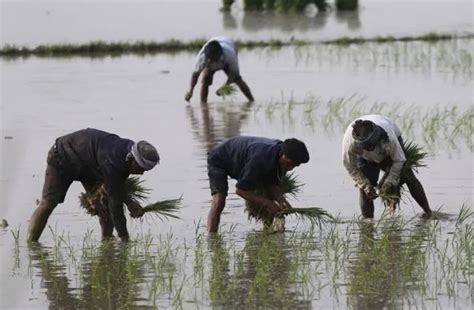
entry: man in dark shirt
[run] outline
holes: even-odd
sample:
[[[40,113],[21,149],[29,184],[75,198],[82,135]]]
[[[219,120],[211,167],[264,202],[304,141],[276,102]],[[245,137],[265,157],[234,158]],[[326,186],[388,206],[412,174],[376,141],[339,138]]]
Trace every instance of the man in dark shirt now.
[[[279,190],[281,179],[285,173],[300,165],[309,161],[309,153],[304,143],[294,138],[283,141],[259,137],[238,136],[224,141],[211,150],[208,155],[208,173],[212,198],[212,205],[208,217],[208,232],[213,233],[217,232],[220,220],[220,216],[225,206],[225,202],[228,190],[228,176],[237,180],[235,193],[251,203],[260,205],[271,210],[275,213],[292,207]],[[264,184],[273,188],[275,200],[270,200],[253,192],[259,184]]]
[[[153,145],[145,141],[135,142],[131,140],[122,138],[116,135],[95,129],[87,128],[58,138],[48,153],[47,164],[41,202],[31,217],[27,237],[29,241],[37,241],[45,227],[48,219],[54,208],[65,199],[66,194],[73,181],[80,181],[88,193],[102,183],[107,191],[108,207],[108,212],[99,215],[103,238],[112,237],[114,227],[123,242],[129,239],[123,207],[125,199],[125,182],[130,174],[142,174],[146,171],[152,169],[160,160],[158,153]]]

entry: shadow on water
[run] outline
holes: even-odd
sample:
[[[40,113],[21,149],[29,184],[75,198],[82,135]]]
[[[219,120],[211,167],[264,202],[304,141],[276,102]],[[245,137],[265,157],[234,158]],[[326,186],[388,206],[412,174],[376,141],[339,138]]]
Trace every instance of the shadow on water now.
[[[203,148],[206,154],[214,145],[228,138],[239,135],[241,134],[241,130],[246,124],[252,104],[248,103],[244,105],[238,104],[231,104],[225,103],[221,105],[214,104],[202,105],[198,107],[187,106],[186,111],[191,125],[191,129],[195,138]]]
[[[251,232],[245,238],[244,250],[231,256],[231,248],[220,235],[208,241],[211,252],[211,274],[209,278],[210,298],[212,306],[217,307],[262,308],[311,309],[311,301],[300,296],[291,280],[292,265],[287,238],[284,234],[270,234],[263,232]],[[234,274],[229,272],[234,269]]]
[[[72,254],[60,249],[50,248],[39,245],[29,247],[29,254],[34,272],[32,276],[40,278],[46,296],[50,304],[50,308],[80,308],[89,309],[96,308],[113,309],[140,305],[141,308],[145,308],[139,298],[139,285],[143,280],[143,270],[144,260],[133,253],[128,245],[120,242],[106,241],[97,246],[83,249],[79,260]],[[79,288],[75,288],[69,278],[73,278],[80,283]],[[73,264],[75,270],[78,274],[67,275]]]

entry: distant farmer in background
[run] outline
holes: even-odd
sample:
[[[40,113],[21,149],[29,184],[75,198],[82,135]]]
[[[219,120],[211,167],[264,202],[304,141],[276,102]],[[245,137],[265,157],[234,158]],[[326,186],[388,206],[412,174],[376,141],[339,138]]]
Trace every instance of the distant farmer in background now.
[[[400,175],[406,161],[405,151],[402,146],[403,142],[399,127],[389,119],[381,115],[366,115],[360,117],[351,123],[348,127],[343,138],[343,162],[346,169],[356,184],[360,191],[360,206],[363,216],[367,218],[373,218],[374,214],[374,205],[373,201],[378,195],[375,188],[378,186],[380,193],[393,193],[398,191],[403,184],[406,184],[412,196],[428,216],[431,212],[423,187],[411,169],[407,171],[404,175]],[[381,169],[388,172],[387,176],[382,184],[378,184],[379,173]]]
[[[213,233],[217,232],[221,214],[225,206],[225,202],[228,191],[228,176],[237,180],[236,193],[249,202],[271,210],[275,213],[291,208],[291,206],[278,188],[285,173],[300,165],[309,161],[309,153],[304,143],[293,138],[282,141],[260,137],[238,136],[226,140],[215,147],[208,153],[208,173],[212,198],[212,205],[208,217],[208,232]],[[254,192],[259,184],[264,184],[272,187],[273,201],[259,195]]]
[[[255,100],[249,88],[240,75],[236,48],[233,41],[229,38],[225,37],[214,37],[209,40],[201,49],[198,54],[196,59],[195,68],[191,78],[190,87],[189,91],[185,94],[185,100],[189,101],[192,97],[195,86],[201,73],[203,74],[201,82],[202,84],[200,93],[201,103],[206,104],[207,102],[209,87],[213,81],[213,76],[216,71],[223,70],[227,76],[226,84],[236,83],[242,92],[250,102]]]
[[[103,184],[106,190],[108,201],[108,212],[98,214],[103,238],[112,237],[114,227],[123,242],[129,239],[123,207],[125,199],[125,182],[130,174],[142,174],[146,171],[150,170],[161,160],[154,146],[145,141],[134,142],[106,132],[90,128],[77,131],[67,135],[57,138],[54,144],[49,151],[41,202],[31,217],[27,237],[29,241],[37,241],[46,226],[48,218],[56,206],[64,201],[67,192],[73,181],[80,181],[87,192],[93,191]],[[132,216],[139,217],[143,211],[135,206],[127,206]]]

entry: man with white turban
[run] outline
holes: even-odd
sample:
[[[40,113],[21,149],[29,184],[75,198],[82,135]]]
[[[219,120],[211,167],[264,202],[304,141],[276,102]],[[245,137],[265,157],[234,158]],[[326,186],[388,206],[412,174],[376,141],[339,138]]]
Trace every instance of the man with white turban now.
[[[107,192],[108,206],[108,211],[98,215],[103,238],[112,237],[114,227],[122,241],[126,241],[129,239],[123,207],[125,200],[125,183],[130,174],[142,174],[146,171],[151,170],[160,160],[159,154],[153,145],[145,141],[135,142],[131,140],[122,138],[114,134],[95,129],[89,128],[74,132],[56,139],[48,154],[47,163],[41,201],[39,205],[32,215],[28,229],[28,241],[38,241],[50,215],[55,207],[64,201],[67,192],[73,181],[80,181],[87,192],[94,190],[98,185],[103,184]]]
[[[378,196],[376,189],[377,185],[381,192],[386,191],[391,192],[404,184],[406,184],[412,196],[428,216],[432,213],[425,193],[422,185],[410,168],[406,175],[401,175],[401,173],[406,161],[405,151],[403,147],[403,141],[399,127],[391,120],[384,116],[380,115],[366,115],[360,117],[352,122],[348,127],[343,138],[343,162],[346,169],[360,191],[360,206],[363,217],[369,218],[373,218],[374,214],[374,201]],[[387,176],[382,184],[377,184],[380,170],[388,171]]]

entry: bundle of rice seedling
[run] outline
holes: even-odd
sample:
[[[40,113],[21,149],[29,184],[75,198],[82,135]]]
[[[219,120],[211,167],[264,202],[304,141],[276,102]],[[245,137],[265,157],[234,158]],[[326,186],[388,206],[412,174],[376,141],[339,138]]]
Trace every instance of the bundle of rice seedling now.
[[[237,91],[236,87],[232,84],[225,84],[219,88],[216,92],[217,96],[221,96],[225,99],[226,96],[230,96],[236,93]]]
[[[179,217],[175,214],[178,210],[181,204],[182,198],[182,197],[179,198],[160,201],[147,205],[143,208],[144,213],[149,213],[155,215],[161,219],[163,218],[161,217],[169,217],[179,219]]]
[[[383,201],[386,207],[392,210],[395,210],[400,201],[403,192],[401,191],[403,183],[409,182],[414,177],[414,173],[418,173],[418,168],[427,166],[424,161],[428,155],[420,146],[412,142],[408,142],[402,141],[402,147],[404,150],[406,160],[400,174],[401,185],[395,187],[384,186],[385,180],[389,174],[390,168],[387,168],[379,183],[380,190],[379,192],[379,196]],[[390,167],[391,163],[387,164]]]
[[[319,224],[333,220],[333,217],[326,211],[320,208],[292,208],[276,214],[260,205],[256,205],[246,201],[246,206],[245,210],[248,214],[249,219],[253,219],[258,222],[262,222],[266,226],[271,226],[275,218],[283,218],[288,215],[295,215],[308,220],[313,224]],[[296,176],[292,173],[283,175],[279,189],[281,193],[285,197],[289,195],[296,197],[301,190],[303,184],[297,180]],[[264,197],[273,200],[275,195],[269,187],[262,184],[255,192]]]
[[[182,198],[165,200],[149,204],[144,207],[141,206],[148,198],[150,190],[143,186],[143,180],[136,176],[127,178],[125,186],[126,197],[124,202],[133,218],[137,218],[141,217],[145,214],[150,214],[155,215],[161,219],[170,217],[175,218],[179,218],[175,213],[180,209]],[[108,201],[106,189],[102,184],[94,190],[86,193],[81,193],[79,197],[81,206],[91,215],[100,215],[105,212],[109,213],[108,206]]]
[[[312,207],[310,208],[292,208],[288,210],[282,212],[282,215],[286,216],[287,215],[295,215],[303,219],[308,219],[314,226],[314,224],[321,225],[322,221],[323,222],[335,221],[334,217],[325,210],[321,208],[316,207]]]

